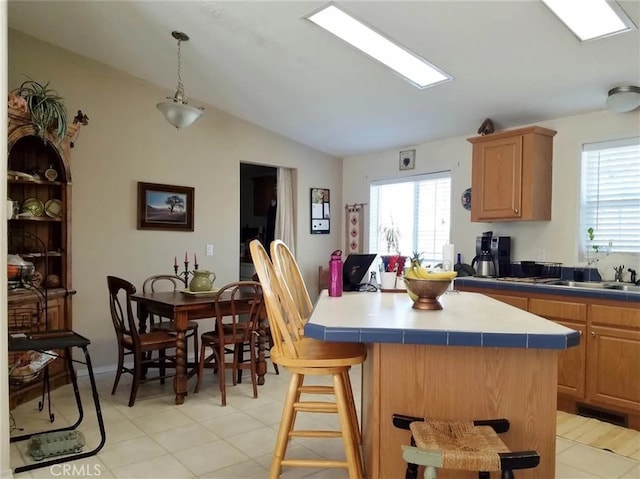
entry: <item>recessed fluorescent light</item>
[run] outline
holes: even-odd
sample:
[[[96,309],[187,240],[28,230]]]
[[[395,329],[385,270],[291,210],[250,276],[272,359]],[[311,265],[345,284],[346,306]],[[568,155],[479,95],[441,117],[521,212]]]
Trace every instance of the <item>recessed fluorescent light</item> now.
[[[425,88],[441,82],[452,80],[451,76],[443,72],[424,59],[395,44],[382,34],[375,31],[370,27],[357,20],[332,4],[329,4],[306,16],[305,18],[328,31],[397,72],[419,88]]]
[[[581,41],[590,40],[634,29],[634,24],[620,7],[614,1],[600,0],[541,0]]]

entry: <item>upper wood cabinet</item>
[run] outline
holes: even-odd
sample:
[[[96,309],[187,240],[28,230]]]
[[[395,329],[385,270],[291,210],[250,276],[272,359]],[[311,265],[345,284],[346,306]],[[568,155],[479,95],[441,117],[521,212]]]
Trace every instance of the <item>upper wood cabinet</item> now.
[[[530,221],[551,220],[552,170],[553,138],[557,132],[537,126],[468,138],[473,145],[472,177],[471,221],[478,222],[507,221]]]

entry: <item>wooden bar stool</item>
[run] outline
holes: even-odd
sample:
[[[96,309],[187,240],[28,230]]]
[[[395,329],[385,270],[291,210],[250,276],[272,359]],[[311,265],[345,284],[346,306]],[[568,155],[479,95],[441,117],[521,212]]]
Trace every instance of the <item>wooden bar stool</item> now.
[[[345,379],[351,366],[363,363],[366,358],[366,347],[363,343],[327,342],[303,336],[299,330],[303,321],[286,285],[282,284],[262,244],[255,240],[250,243],[251,255],[263,289],[263,295],[274,340],[271,356],[272,361],[289,370],[291,375],[270,470],[269,479],[278,479],[283,466],[302,467],[346,468],[350,479],[359,479],[363,477],[363,462],[358,444],[359,440],[358,423],[349,382]],[[285,458],[289,440],[294,437],[315,438],[341,438],[347,460]],[[341,430],[295,430],[297,412],[326,413],[338,414]],[[333,386],[313,385],[304,385],[306,376],[331,376]],[[302,400],[303,394],[333,394],[336,401]]]
[[[470,471],[478,471],[478,479],[490,479],[490,471],[501,471],[501,479],[514,479],[513,470],[538,467],[541,458],[537,451],[526,451],[512,452],[497,435],[509,430],[509,422],[505,419],[465,421],[432,420],[393,414],[393,426],[412,431],[411,446],[402,446],[404,459],[408,463],[405,479],[417,479],[418,465],[425,466],[424,479],[437,479],[437,469],[448,469]]]

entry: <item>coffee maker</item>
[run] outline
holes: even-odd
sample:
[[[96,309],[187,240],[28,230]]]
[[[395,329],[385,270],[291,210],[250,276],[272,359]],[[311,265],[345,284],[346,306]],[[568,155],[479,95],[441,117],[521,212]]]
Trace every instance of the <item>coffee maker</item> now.
[[[511,275],[511,261],[510,257],[511,245],[511,238],[507,236],[500,236],[494,237],[492,231],[488,231],[476,238],[476,256],[473,258],[471,266],[476,269],[476,276],[481,277],[505,277]]]
[[[491,240],[490,252],[495,262],[496,268],[495,277],[508,277],[512,275],[511,260],[510,253],[511,255],[511,237],[507,236],[493,236]]]

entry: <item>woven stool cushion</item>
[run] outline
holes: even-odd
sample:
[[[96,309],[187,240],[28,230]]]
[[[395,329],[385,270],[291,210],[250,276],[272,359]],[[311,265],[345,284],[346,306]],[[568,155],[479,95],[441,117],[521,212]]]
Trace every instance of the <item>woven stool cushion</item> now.
[[[472,471],[497,471],[501,470],[499,453],[510,452],[509,448],[503,443],[491,426],[474,426],[473,422],[439,421],[430,420],[425,422],[415,421],[410,424],[410,428],[417,447],[421,449],[440,452],[442,456],[442,468]]]

